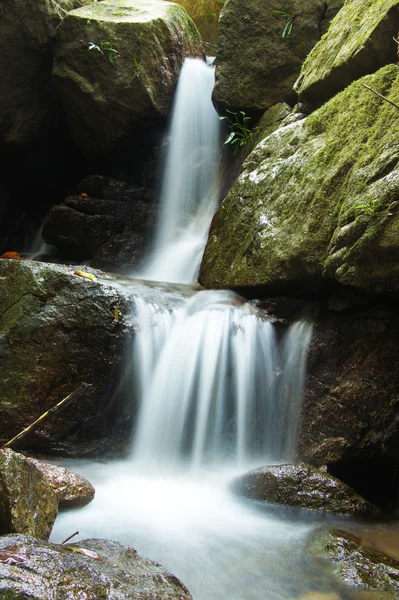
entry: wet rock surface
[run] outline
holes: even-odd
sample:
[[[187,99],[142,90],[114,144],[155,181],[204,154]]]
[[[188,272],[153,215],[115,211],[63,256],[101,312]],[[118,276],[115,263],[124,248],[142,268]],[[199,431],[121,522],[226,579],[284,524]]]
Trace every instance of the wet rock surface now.
[[[235,492],[249,499],[284,505],[328,512],[364,516],[375,516],[379,514],[379,509],[363,499],[344,483],[328,474],[308,464],[301,463],[262,467],[249,472],[233,481],[232,488]]]
[[[332,563],[335,574],[348,584],[369,590],[378,590],[387,594],[387,598],[397,598],[399,591],[399,562],[371,548],[360,545],[360,539],[346,531],[338,530],[322,531],[318,530],[312,534],[308,547],[312,555],[326,562]]]
[[[136,600],[150,600],[161,598],[165,600],[192,600],[192,596],[187,589],[177,578],[155,562],[141,558],[133,548],[116,542],[97,539],[85,540],[76,544],[60,545],[43,542],[23,535],[10,535],[0,538],[0,556],[9,554],[10,564],[0,561],[0,596],[5,599],[62,600],[79,600],[83,598],[95,600],[124,600],[128,598]]]
[[[49,537],[57,514],[58,500],[57,496],[53,490],[47,483],[46,478],[38,468],[24,456],[9,449],[2,449],[0,453],[0,534],[13,533],[20,533],[45,539]]]
[[[56,88],[63,101],[71,136],[86,156],[97,156],[114,148],[119,140],[130,133],[146,120],[165,118],[169,113],[180,68],[186,56],[202,56],[202,42],[196,27],[183,8],[177,5],[159,0],[105,0],[71,12],[64,19],[57,31],[53,77]]]

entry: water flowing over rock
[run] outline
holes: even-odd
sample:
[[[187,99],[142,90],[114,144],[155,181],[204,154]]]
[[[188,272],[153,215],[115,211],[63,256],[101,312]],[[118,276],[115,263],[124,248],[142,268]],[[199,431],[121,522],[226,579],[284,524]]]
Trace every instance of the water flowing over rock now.
[[[220,110],[227,108],[235,110],[254,111],[263,111],[280,102],[296,103],[292,87],[299,74],[302,62],[320,38],[320,23],[324,14],[324,2],[320,0],[293,0],[286,12],[282,0],[273,0],[266,3],[262,0],[247,0],[244,5],[240,0],[228,0],[224,6],[219,21],[219,34],[214,101]],[[282,33],[291,18],[292,32],[283,38]]]
[[[0,71],[2,75],[0,82],[0,152],[9,152],[11,148],[16,148],[39,141],[42,136],[49,134],[56,125],[60,115],[61,108],[51,81],[52,59],[52,44],[57,27],[67,12],[92,2],[94,0],[36,0],[30,3],[23,0],[8,0],[0,5]]]
[[[395,65],[390,65],[352,85],[306,119],[279,129],[259,143],[245,162],[240,176],[222,203],[213,220],[200,272],[200,282],[207,287],[273,286],[280,285],[286,290],[298,285],[308,289],[320,288],[328,280],[374,293],[399,292],[398,202],[397,197],[399,186],[398,155],[396,142],[399,132],[397,109],[363,88],[364,82],[398,103],[399,68]]]
[[[378,508],[369,503],[356,493],[348,486],[338,479],[310,465],[304,463],[294,464],[287,464],[262,467],[249,472],[233,481],[232,487],[235,492],[250,499],[289,506],[335,513],[363,516],[378,516],[380,512]]]
[[[185,56],[202,56],[202,43],[195,25],[181,6],[158,0],[106,0],[71,12],[63,21],[57,32],[55,60],[53,73],[55,86],[62,99],[68,120],[70,134],[86,155],[97,155],[112,149],[120,139],[147,121],[166,117],[169,111],[179,72]]]
[[[85,540],[74,544],[63,545],[44,542],[23,535],[8,535],[0,538],[0,553],[11,558],[9,563],[0,561],[0,596],[6,598],[14,598],[39,600],[60,599],[124,600],[128,598],[134,600],[146,600],[158,598],[165,600],[192,600],[192,596],[184,585],[173,575],[157,563],[140,557],[132,547],[115,542],[98,539]]]
[[[310,53],[302,67],[301,74],[294,87],[300,99],[310,110],[318,107],[354,81],[365,75],[376,71],[385,65],[396,62],[397,46],[395,40],[399,27],[399,4],[397,0],[348,0],[332,22],[326,34]]]
[[[20,533],[44,539],[48,538],[57,515],[58,497],[48,484],[46,478],[36,466],[22,455],[8,449],[0,450],[0,534],[13,533]]]

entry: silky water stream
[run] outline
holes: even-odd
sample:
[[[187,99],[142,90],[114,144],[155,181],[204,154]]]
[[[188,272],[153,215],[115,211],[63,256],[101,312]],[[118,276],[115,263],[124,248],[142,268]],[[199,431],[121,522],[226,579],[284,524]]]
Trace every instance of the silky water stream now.
[[[160,562],[184,582],[196,600],[281,600],[298,598],[323,599],[323,595],[307,596],[310,592],[333,593],[325,599],[350,598],[347,592],[338,590],[336,581],[313,563],[305,550],[307,535],[319,523],[316,517],[282,508],[250,504],[233,497],[228,486],[233,477],[253,467],[290,460],[294,454],[305,374],[307,348],[312,334],[312,321],[305,319],[293,324],[282,336],[256,307],[228,291],[198,291],[174,310],[136,296],[135,320],[137,325],[134,345],[126,367],[133,376],[132,398],[138,399],[138,411],[130,456],[121,461],[75,461],[66,465],[90,479],[96,489],[96,499],[87,507],[59,515],[51,538],[58,542],[78,529],[81,538],[98,537],[117,540],[134,546],[141,555]],[[172,118],[169,150],[162,189],[160,219],[152,253],[140,274],[142,279],[189,283],[194,281],[217,198],[217,171],[219,140],[218,119],[211,102],[213,72],[201,60],[188,59],[182,70]]]

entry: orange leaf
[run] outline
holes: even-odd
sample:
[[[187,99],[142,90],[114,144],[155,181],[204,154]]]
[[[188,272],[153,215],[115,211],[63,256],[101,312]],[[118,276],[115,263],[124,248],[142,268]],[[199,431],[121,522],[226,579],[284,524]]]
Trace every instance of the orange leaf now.
[[[19,253],[13,251],[9,251],[0,256],[0,259],[19,259],[21,258]]]

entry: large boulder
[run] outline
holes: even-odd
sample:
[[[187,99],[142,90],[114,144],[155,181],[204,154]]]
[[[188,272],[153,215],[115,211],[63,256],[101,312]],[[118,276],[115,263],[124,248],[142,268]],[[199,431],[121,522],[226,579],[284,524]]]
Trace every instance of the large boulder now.
[[[219,44],[216,71],[216,81],[213,98],[220,111],[226,108],[234,110],[243,110],[247,112],[263,111],[280,102],[296,103],[292,87],[300,72],[302,62],[320,38],[320,23],[324,14],[324,0],[291,0],[289,11],[284,16],[284,4],[279,0],[272,0],[266,3],[262,0],[248,0],[243,4],[241,0],[228,0],[222,10],[219,22]],[[283,37],[284,28],[292,18],[292,31]]]
[[[57,31],[55,60],[53,73],[55,86],[62,98],[68,121],[70,134],[86,155],[95,156],[112,149],[120,139],[129,134],[145,121],[157,119],[168,115],[181,66],[186,56],[202,56],[202,42],[196,27],[182,7],[162,0],[105,0],[71,12],[64,19]]]
[[[399,177],[397,143],[399,132],[398,110],[363,87],[365,83],[399,104],[399,68],[395,65],[390,65],[352,85],[306,119],[279,129],[261,141],[247,159],[235,184],[220,206],[213,220],[201,267],[200,282],[206,287],[280,286],[285,288],[299,285],[307,289],[321,288],[328,280],[374,293],[399,292],[399,216],[398,209]]]
[[[234,480],[232,484],[233,490],[238,494],[253,500],[320,511],[353,515],[374,516],[379,515],[379,509],[365,500],[346,484],[325,472],[305,463],[287,464],[275,466],[267,466],[255,469]]]
[[[8,449],[0,450],[0,535],[11,533],[19,533],[44,539],[48,539],[57,515],[58,499],[52,488],[48,484],[46,478],[36,466],[22,455]]]
[[[4,598],[42,600],[49,600],[53,598],[60,600],[78,600],[82,599],[111,600],[129,599],[134,600],[146,600],[158,598],[164,600],[193,600],[187,588],[173,575],[157,563],[140,557],[133,548],[113,541],[95,539],[85,540],[75,544],[61,545],[45,542],[21,535],[8,535],[0,539],[0,596]]]
[[[148,190],[101,176],[93,176],[85,179],[78,186],[78,193],[65,199],[63,203],[52,207],[45,221],[43,236],[47,242],[59,248],[68,255],[78,260],[92,259],[95,266],[106,266],[113,265],[134,268],[147,253],[154,234],[157,214],[157,206]]]
[[[360,539],[346,531],[338,530],[319,530],[312,534],[309,544],[309,549],[312,555],[325,564],[330,564],[335,574],[346,583],[357,587],[357,589],[376,590],[387,593],[387,598],[397,598],[399,593],[399,562],[388,556],[367,546],[363,546]]]
[[[396,61],[397,45],[395,41],[399,27],[399,0],[347,0],[331,24],[328,31],[310,53],[303,65],[300,76],[293,88],[309,111],[320,106],[355,80],[380,68]]]
[[[21,0],[8,0],[0,5],[0,71],[2,75],[0,82],[0,151],[9,152],[10,148],[23,146],[36,142],[44,135],[49,134],[59,118],[60,108],[51,79],[52,68],[53,40],[57,27],[67,12],[93,2],[93,0],[36,0],[32,3]]]

